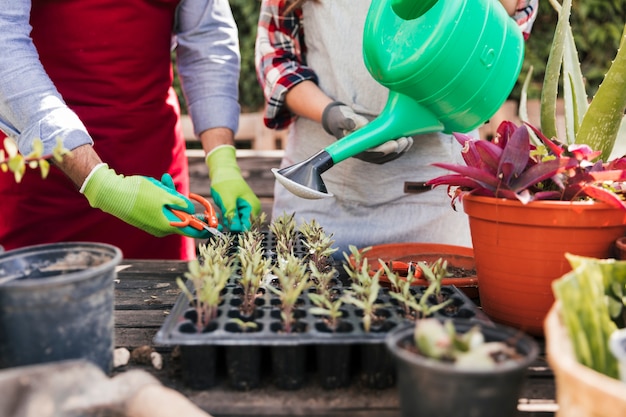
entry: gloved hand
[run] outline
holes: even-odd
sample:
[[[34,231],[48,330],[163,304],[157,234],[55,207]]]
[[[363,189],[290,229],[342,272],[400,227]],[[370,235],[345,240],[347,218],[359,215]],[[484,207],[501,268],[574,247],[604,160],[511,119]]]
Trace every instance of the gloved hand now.
[[[206,163],[209,170],[209,175],[211,182],[211,192],[213,200],[218,206],[222,214],[222,221],[231,232],[241,232],[249,229],[251,225],[251,215],[257,216],[261,209],[260,201],[243,178],[236,160],[235,147],[230,145],[221,145],[211,151],[206,158]]]
[[[340,139],[358,129],[366,125],[370,120],[365,116],[354,112],[353,109],[338,101],[329,104],[324,110],[322,116],[322,125],[326,132]],[[363,161],[378,164],[382,164],[398,158],[412,146],[413,142],[413,137],[403,137],[390,140],[380,145],[355,155],[354,157]]]
[[[211,234],[205,230],[200,231],[190,227],[180,228],[171,226],[167,215],[173,216],[169,209],[177,209],[194,214],[195,208],[190,200],[176,191],[170,174],[163,174],[163,183],[155,179],[142,176],[126,176],[118,174],[106,164],[102,164],[95,167],[85,181],[80,190],[86,197],[92,207],[100,209],[114,216],[155,236],[160,237],[171,234],[179,234],[197,238],[208,238]]]

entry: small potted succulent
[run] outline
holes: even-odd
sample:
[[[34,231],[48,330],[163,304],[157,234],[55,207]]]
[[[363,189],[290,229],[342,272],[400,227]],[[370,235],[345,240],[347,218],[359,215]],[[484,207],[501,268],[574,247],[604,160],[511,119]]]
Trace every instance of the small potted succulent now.
[[[465,165],[441,164],[435,165],[453,172],[433,179],[427,183],[433,186],[448,185],[453,205],[460,200],[469,218],[482,307],[491,318],[537,335],[543,334],[543,321],[554,300],[550,287],[552,281],[571,269],[563,254],[567,252],[599,258],[610,258],[614,241],[626,233],[626,207],[623,190],[626,179],[626,158],[608,159],[616,139],[626,106],[626,83],[622,82],[626,69],[626,50],[621,48],[597,93],[589,104],[585,92],[569,20],[571,0],[565,0],[562,6],[553,3],[559,11],[559,18],[545,76],[541,102],[542,110],[541,130],[527,124],[519,127],[509,122],[501,124],[493,141],[478,140],[462,134],[454,135],[463,146]],[[561,66],[564,74],[566,137],[557,141],[553,115]]]
[[[468,417],[472,416],[491,417],[514,416],[517,412],[518,398],[523,384],[525,372],[532,361],[537,357],[539,350],[537,342],[529,336],[509,327],[480,322],[472,322],[462,319],[449,319],[442,321],[436,318],[424,318],[411,325],[394,330],[386,337],[386,345],[396,362],[402,417],[438,416],[443,417]]]

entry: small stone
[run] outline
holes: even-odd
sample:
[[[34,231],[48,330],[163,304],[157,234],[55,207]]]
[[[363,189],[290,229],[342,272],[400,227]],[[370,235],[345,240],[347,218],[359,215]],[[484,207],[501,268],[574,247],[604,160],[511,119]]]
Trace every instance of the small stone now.
[[[117,348],[114,350],[113,359],[113,367],[115,368],[127,365],[130,359],[131,354],[129,350],[125,348]]]
[[[160,370],[162,369],[163,365],[163,360],[161,355],[157,352],[152,352],[150,356],[152,365],[155,369]]]
[[[137,364],[142,364],[147,365],[152,363],[151,355],[154,351],[153,348],[147,345],[143,345],[132,350],[131,357],[132,361]]]

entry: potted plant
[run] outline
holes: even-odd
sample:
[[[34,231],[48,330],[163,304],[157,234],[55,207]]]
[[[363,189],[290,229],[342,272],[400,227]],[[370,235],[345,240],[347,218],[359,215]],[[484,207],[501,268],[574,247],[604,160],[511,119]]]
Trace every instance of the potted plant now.
[[[543,321],[554,300],[550,285],[552,281],[571,269],[564,256],[566,252],[600,258],[612,257],[613,242],[626,233],[626,208],[622,190],[626,175],[626,159],[619,158],[606,163],[616,138],[626,105],[626,83],[621,79],[626,70],[626,51],[621,48],[596,95],[589,105],[581,77],[569,19],[572,0],[565,0],[562,7],[555,3],[559,17],[545,78],[542,99],[542,131],[529,125],[518,128],[510,122],[501,123],[494,141],[480,141],[458,133],[454,136],[464,145],[463,154],[466,165],[435,164],[454,173],[429,180],[431,186],[448,185],[454,203],[460,199],[469,219],[478,278],[481,305],[486,313],[496,321],[516,327],[536,335],[543,335]],[[567,134],[558,142],[548,116],[554,107],[561,63],[563,67]],[[531,135],[539,139],[538,143],[531,142]]]
[[[425,318],[416,321],[414,325],[397,328],[386,337],[386,345],[396,362],[402,417],[438,416],[443,417],[467,417],[471,416],[500,417],[517,415],[518,400],[527,368],[538,355],[538,344],[533,338],[513,328],[481,322],[472,322],[462,319],[450,319],[442,321],[436,318]]]
[[[616,417],[626,415],[626,385],[620,379],[620,361],[611,348],[624,334],[624,295],[626,291],[626,261],[583,257],[566,254],[573,269],[552,283],[556,300],[548,314],[545,323],[546,351],[548,362],[554,373],[556,385],[556,399],[559,405],[558,416]],[[618,348],[623,352],[623,344]]]

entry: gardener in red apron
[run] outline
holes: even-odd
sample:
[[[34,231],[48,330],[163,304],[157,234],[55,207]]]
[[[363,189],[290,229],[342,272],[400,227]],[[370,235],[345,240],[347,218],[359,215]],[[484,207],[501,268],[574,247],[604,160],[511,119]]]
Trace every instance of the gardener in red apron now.
[[[192,214],[196,209],[187,197],[189,192],[188,169],[176,95],[172,88],[171,47],[176,46],[179,71],[194,127],[206,152],[213,199],[220,209],[223,223],[233,232],[249,228],[250,215],[259,213],[261,204],[242,177],[235,158],[234,133],[237,129],[240,108],[238,102],[239,51],[236,26],[227,0],[12,0],[4,2],[0,11],[0,45],[4,53],[0,65],[0,130],[15,139],[22,154],[30,154],[34,140],[40,138],[44,145],[44,155],[50,155],[59,138],[72,153],[53,165],[48,177],[44,179],[34,172],[28,172],[18,185],[10,172],[0,174],[0,243],[6,250],[28,245],[64,241],[95,241],[113,244],[121,248],[126,258],[190,259],[195,256],[193,237],[208,238],[207,232],[171,226],[166,212],[174,207]]]

